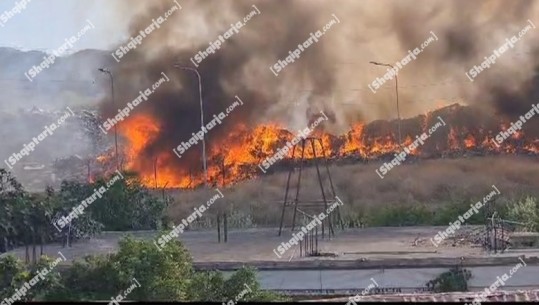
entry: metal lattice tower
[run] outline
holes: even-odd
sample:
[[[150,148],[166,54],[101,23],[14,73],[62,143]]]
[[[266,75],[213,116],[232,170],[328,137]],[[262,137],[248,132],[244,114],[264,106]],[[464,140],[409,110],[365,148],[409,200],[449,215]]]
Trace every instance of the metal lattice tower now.
[[[293,213],[291,227],[292,233],[296,227],[296,217],[298,212],[305,214],[301,209],[305,208],[313,210],[317,210],[318,213],[325,212],[331,204],[335,203],[337,199],[322,141],[320,138],[310,137],[303,139],[292,148],[292,164],[289,170],[283,204],[279,230],[279,236],[281,236],[285,217],[285,212],[287,208],[293,208]],[[305,149],[310,147],[312,148],[314,158],[309,162],[314,162],[316,170],[322,198],[321,200],[300,200],[300,194],[303,170],[307,161],[305,158]],[[341,217],[339,205],[337,206],[335,212],[327,216],[322,222],[321,228],[322,234],[322,238],[324,238],[325,226],[329,227],[329,232],[328,236],[330,237],[335,235],[333,226],[335,221],[339,222],[344,231],[344,224]],[[323,157],[330,188],[330,195],[325,192],[320,170],[319,157],[316,152],[316,143],[318,143]],[[296,188],[293,199],[290,201],[291,193],[291,187],[295,180],[295,185],[292,186]],[[301,156],[298,161],[295,159],[296,155],[296,150],[300,151]],[[292,178],[297,173],[297,179]]]
[[[484,246],[487,251],[492,251],[495,253],[499,252],[502,253],[507,250],[510,244],[510,234],[515,230],[515,226],[521,226],[525,224],[519,222],[503,219],[498,214],[495,206],[495,202],[492,200],[487,202],[484,208],[485,224],[485,235]]]

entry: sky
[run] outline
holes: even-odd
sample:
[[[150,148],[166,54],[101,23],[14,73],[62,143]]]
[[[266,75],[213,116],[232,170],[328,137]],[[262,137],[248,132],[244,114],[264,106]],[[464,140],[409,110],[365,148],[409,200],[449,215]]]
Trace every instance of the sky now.
[[[119,28],[118,22],[110,9],[110,0],[93,0],[89,1],[73,0],[0,0],[0,17],[7,11],[11,11],[18,5],[26,4],[26,8],[22,8],[20,12],[11,17],[5,22],[0,18],[0,23],[5,27],[0,26],[0,47],[13,47],[25,50],[54,50],[63,44],[65,39],[75,35],[88,24],[87,19],[96,27],[83,34],[69,53],[85,49],[110,49],[124,38],[125,28]]]

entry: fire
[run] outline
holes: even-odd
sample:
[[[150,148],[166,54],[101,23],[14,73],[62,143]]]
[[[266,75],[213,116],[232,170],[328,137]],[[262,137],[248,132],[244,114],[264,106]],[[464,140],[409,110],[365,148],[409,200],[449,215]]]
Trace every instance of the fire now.
[[[366,155],[365,151],[365,147],[363,143],[363,136],[364,124],[355,124],[345,137],[345,142],[343,147],[340,152],[342,155],[346,155],[350,154],[357,153],[362,156]]]
[[[119,130],[123,136],[129,139],[129,144],[127,154],[130,160],[136,159],[135,157],[139,155],[149,142],[157,136],[160,130],[160,127],[152,117],[145,115],[137,115],[132,117],[120,125]]]
[[[409,147],[414,141],[411,136],[408,135],[405,139],[402,144],[403,147]],[[419,150],[419,147],[417,147],[411,151],[411,154],[414,155],[418,154]]]
[[[370,149],[368,151],[369,155],[377,155],[390,153],[396,151],[399,146],[399,145],[392,135],[385,135],[387,136],[379,137],[375,138],[373,142],[370,142],[370,146],[369,144]]]
[[[473,148],[477,146],[476,140],[473,136],[472,134],[468,134],[468,136],[464,139],[464,143],[466,148],[469,149]]]
[[[203,181],[201,177],[197,179],[193,179],[189,174],[189,169],[182,171],[170,166],[169,162],[174,155],[172,155],[172,149],[168,152],[165,151],[155,155],[152,160],[145,160],[141,157],[142,153],[147,147],[159,134],[161,127],[155,119],[148,115],[142,115],[133,115],[127,120],[122,122],[119,126],[119,131],[122,136],[128,140],[128,145],[124,146],[123,152],[126,160],[125,168],[138,172],[143,183],[148,186],[156,187],[161,187],[168,186],[184,188],[193,187],[199,184]]]
[[[207,143],[208,184],[222,186],[260,176],[259,166],[265,160],[274,156],[281,150],[285,149],[296,135],[275,123],[262,124],[252,128],[239,122],[226,135]],[[147,157],[148,146],[160,134],[161,128],[160,123],[148,114],[131,116],[120,124],[119,132],[126,143],[122,143],[122,152],[123,168],[138,172],[143,183],[149,187],[195,188],[205,183],[202,168],[202,158],[185,165],[173,154],[172,149],[160,151],[151,158]],[[407,147],[414,142],[416,135],[402,134],[403,140],[400,146],[394,130],[383,127],[377,133],[370,130],[367,135],[365,123],[355,123],[346,134],[339,136],[332,135],[319,129],[308,136],[316,138],[314,152],[309,141],[303,153],[305,159],[320,158],[345,158],[350,157],[368,159],[375,159],[401,152],[401,147]],[[495,145],[493,140],[498,131],[476,130],[469,130],[465,127],[448,126],[447,137],[434,140],[430,149],[445,150],[456,152],[471,149],[479,151],[512,153],[519,152],[539,154],[539,140],[525,141],[525,134],[521,131],[508,139],[499,147]],[[98,157],[97,161],[104,166],[114,164],[114,150],[110,150],[105,154]],[[302,156],[301,141],[294,153],[294,158],[298,160]],[[421,156],[424,152],[425,146],[419,146],[410,154]],[[432,114],[428,113],[420,127],[426,130],[426,123]],[[292,159],[293,148],[290,148],[284,159]],[[507,124],[502,124],[501,129],[505,130]],[[194,150],[199,150],[201,146],[197,146]]]
[[[527,145],[525,145],[525,149],[534,154],[539,154],[539,140],[536,140],[531,143]]]

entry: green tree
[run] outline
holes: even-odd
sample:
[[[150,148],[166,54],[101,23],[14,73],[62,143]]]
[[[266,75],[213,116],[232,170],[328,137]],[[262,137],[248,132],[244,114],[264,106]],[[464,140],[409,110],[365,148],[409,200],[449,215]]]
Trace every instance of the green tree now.
[[[69,270],[64,273],[63,288],[50,295],[49,300],[74,301],[101,300],[108,300],[131,286],[134,278],[142,285],[134,290],[128,295],[128,300],[153,301],[186,301],[186,291],[192,275],[192,261],[189,254],[179,241],[168,243],[161,251],[150,241],[137,240],[127,237],[120,241],[120,249],[117,253],[106,256],[88,256],[81,262],[76,262]]]
[[[47,300],[54,301],[75,301],[108,300],[123,292],[133,284],[133,278],[141,285],[136,288],[127,296],[127,300],[148,301],[214,301],[227,302],[243,294],[242,300],[270,301],[275,300],[286,300],[277,295],[259,290],[260,286],[256,279],[256,271],[251,268],[245,268],[237,271],[226,281],[221,272],[195,272],[192,267],[192,258],[181,242],[176,240],[168,243],[160,251],[151,241],[137,240],[127,237],[120,241],[118,253],[98,256],[88,256],[84,260],[75,262],[63,275],[62,285],[52,293],[48,294]]]
[[[47,188],[44,200],[53,210],[51,219],[51,228],[53,223],[62,217],[67,217],[73,210],[73,208],[78,206],[94,192],[91,184],[87,184],[71,181],[63,181],[59,191],[55,192],[53,188]],[[64,245],[70,246],[72,242],[78,239],[91,237],[96,235],[101,232],[103,225],[98,221],[93,218],[91,213],[86,210],[76,218],[73,218],[68,225],[63,228],[58,227],[62,232],[54,231],[55,236],[63,241]]]
[[[0,253],[8,251],[10,247],[18,246],[20,241],[20,236],[27,230],[21,231],[22,214],[20,208],[24,206],[21,202],[25,200],[26,194],[22,186],[11,174],[4,169],[0,169],[0,211],[3,213],[0,213]]]
[[[225,290],[225,281],[222,273],[214,271],[210,271],[206,272],[196,272],[193,276],[191,283],[188,290],[188,299],[194,301],[224,301]]]
[[[130,297],[136,300],[146,301],[151,300],[157,301],[164,300],[186,301],[186,291],[192,275],[192,259],[189,253],[183,245],[177,240],[167,243],[165,247],[161,251],[152,243],[148,241],[136,240],[128,237],[120,242],[120,251],[114,256],[113,261],[119,272],[123,283],[123,287],[128,287],[131,280],[135,277],[142,286],[134,290]]]
[[[119,275],[116,271],[112,262],[108,256],[88,256],[83,259],[74,262],[72,266],[62,274],[62,285],[47,295],[46,300],[55,301],[77,301],[100,300],[105,300],[116,294],[119,289]]]
[[[163,201],[152,195],[142,183],[137,175],[128,172],[124,173],[125,179],[116,182],[106,195],[104,199],[94,207],[95,210],[106,211],[100,207],[107,205],[109,209],[109,214],[102,214],[102,222],[106,225],[108,230],[139,230],[156,229],[160,230],[162,226],[161,220],[163,216],[166,205]],[[112,215],[115,219],[110,219]],[[119,215],[118,219],[115,215]]]
[[[257,279],[257,272],[255,268],[251,267],[243,267],[237,271],[225,282],[223,292],[224,290],[224,296],[227,301],[233,300],[244,301],[287,301],[287,298],[271,292],[261,290],[261,286]]]
[[[39,300],[43,300],[47,294],[57,289],[61,286],[61,277],[58,271],[49,269],[53,260],[43,255],[36,264],[30,265],[26,265],[14,256],[8,255],[0,259],[0,299],[10,298],[20,289],[25,286],[25,283],[31,284],[32,278],[35,281],[33,286],[26,290],[25,294],[21,297],[21,301]],[[49,271],[47,275],[42,278],[37,274],[45,269]]]
[[[0,300],[11,296],[15,293],[15,289],[14,279],[20,274],[24,271],[24,264],[14,256],[9,255],[4,257],[0,258]]]
[[[256,277],[257,274],[255,269],[251,267],[243,267],[231,275],[229,279],[225,280],[222,273],[217,271],[195,272],[188,291],[188,297],[189,301],[208,302],[248,301],[285,301],[288,299],[273,293],[261,290],[260,285]]]
[[[91,231],[96,228],[96,224],[102,224],[103,230],[116,231],[161,229],[161,220],[165,207],[165,203],[149,193],[147,189],[142,185],[139,179],[134,173],[123,173],[125,179],[117,180],[109,187],[106,186],[113,176],[97,180],[90,184],[71,181],[63,181],[59,195],[60,204],[63,208],[62,212],[64,217],[75,207],[81,204],[82,201],[93,195],[95,191],[104,188],[105,190],[101,197],[88,205],[83,214],[77,219],[73,221],[74,226],[85,233]]]
[[[536,198],[532,197],[526,197],[525,199],[520,201],[509,208],[508,215],[509,219],[516,221],[521,222],[525,224],[525,229],[529,231],[535,231],[539,230],[539,209]]]
[[[461,291],[468,291],[468,281],[471,277],[471,273],[470,271],[459,266],[457,266],[452,268],[448,271],[441,274],[433,280],[429,281],[426,285],[431,291],[438,293],[444,292]]]

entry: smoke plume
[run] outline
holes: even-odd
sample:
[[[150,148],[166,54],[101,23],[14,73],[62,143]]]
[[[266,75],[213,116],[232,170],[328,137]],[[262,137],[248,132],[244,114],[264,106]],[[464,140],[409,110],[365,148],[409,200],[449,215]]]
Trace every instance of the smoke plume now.
[[[478,65],[508,38],[515,35],[531,21],[539,25],[538,3],[530,0],[510,2],[501,0],[473,1],[414,0],[396,1],[385,0],[341,1],[300,0],[290,1],[182,1],[182,10],[174,12],[170,18],[112,68],[117,80],[116,100],[123,105],[166,73],[172,79],[135,110],[150,116],[159,122],[160,130],[142,152],[149,158],[160,151],[170,150],[183,141],[187,141],[200,125],[200,109],[198,101],[198,82],[195,74],[172,67],[176,63],[192,67],[191,58],[252,11],[254,3],[260,11],[218,50],[203,61],[198,69],[202,78],[205,118],[206,122],[229,106],[237,95],[246,103],[209,134],[209,141],[232,131],[237,124],[253,125],[275,121],[292,130],[305,127],[317,112],[324,110],[331,119],[324,127],[331,132],[344,133],[353,122],[396,118],[394,79],[389,81],[375,94],[366,86],[386,72],[385,68],[368,64],[372,61],[394,64],[435,33],[437,39],[398,73],[401,117],[411,117],[440,106],[457,102],[476,106],[495,115],[512,118],[524,114],[537,99],[538,35],[532,30],[497,60],[496,64],[484,71],[471,83],[465,75],[474,65]],[[127,1],[114,4],[120,18],[129,18],[128,36],[135,36],[175,4],[168,1]],[[298,59],[276,76],[268,69],[333,19],[333,14],[341,20],[317,42],[304,51]],[[118,105],[113,107],[107,100],[102,103],[104,117],[109,117],[117,112]],[[197,152],[191,151],[185,160],[189,160]]]

